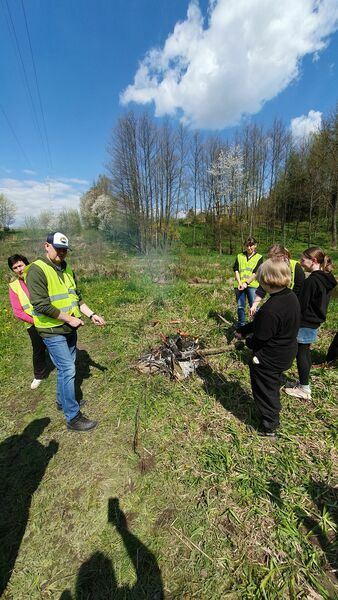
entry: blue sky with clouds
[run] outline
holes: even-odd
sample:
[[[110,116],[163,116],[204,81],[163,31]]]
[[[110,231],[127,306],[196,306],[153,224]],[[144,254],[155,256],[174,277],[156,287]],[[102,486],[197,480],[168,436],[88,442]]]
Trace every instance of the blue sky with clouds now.
[[[277,115],[292,127],[295,135],[303,135],[319,126],[321,117],[334,108],[337,101],[338,0],[285,0],[281,3],[263,0],[134,0],[4,0],[0,5],[0,82],[0,191],[16,202],[18,209],[17,224],[23,221],[24,215],[50,208],[77,207],[79,197],[103,170],[110,133],[120,115],[129,107],[139,109],[147,107],[157,116],[171,115],[177,122],[180,118],[188,127],[228,134],[245,118],[268,126]]]

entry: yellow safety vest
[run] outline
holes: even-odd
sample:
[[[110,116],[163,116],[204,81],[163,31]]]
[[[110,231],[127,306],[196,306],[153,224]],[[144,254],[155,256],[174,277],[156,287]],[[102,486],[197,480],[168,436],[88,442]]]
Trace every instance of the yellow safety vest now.
[[[290,267],[291,271],[291,282],[289,286],[288,287],[292,289],[294,288],[295,278],[295,269],[297,262],[296,260],[290,259],[289,262]]]
[[[240,277],[241,282],[246,281],[254,273],[256,268],[259,261],[263,256],[257,253],[255,253],[249,260],[244,252],[237,255],[238,266],[238,270]],[[256,288],[260,285],[256,279],[249,284],[249,287],[254,287]],[[238,289],[238,283],[236,279],[234,287]]]
[[[20,284],[20,280],[16,279],[9,284],[9,286],[18,297],[20,303],[22,308],[26,314],[32,316],[33,312],[33,308],[30,302],[29,298],[23,289]],[[24,323],[27,328],[31,327],[31,323],[25,322]]]
[[[78,317],[82,316],[79,309],[79,300],[76,291],[76,287],[72,269],[67,265],[63,272],[63,279],[59,276],[57,271],[39,258],[25,268],[25,275],[32,264],[34,264],[41,268],[45,275],[47,280],[49,300],[53,306],[62,312]],[[38,328],[49,328],[64,325],[59,320],[37,312],[33,309],[33,315],[34,325]]]

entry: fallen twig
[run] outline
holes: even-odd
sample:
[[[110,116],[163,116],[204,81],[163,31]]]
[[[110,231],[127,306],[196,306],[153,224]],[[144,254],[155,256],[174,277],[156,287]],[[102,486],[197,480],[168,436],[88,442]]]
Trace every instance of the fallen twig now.
[[[227,325],[229,326],[233,326],[233,323],[230,322],[224,318],[221,314],[217,313],[216,312],[216,316],[223,322]]]
[[[171,528],[176,536],[192,551],[192,547],[199,551],[199,552],[214,564],[216,563],[224,569],[224,566],[220,560],[221,559],[216,559],[216,561],[213,559],[198,546],[183,534],[176,529],[177,528],[172,525],[171,524]]]

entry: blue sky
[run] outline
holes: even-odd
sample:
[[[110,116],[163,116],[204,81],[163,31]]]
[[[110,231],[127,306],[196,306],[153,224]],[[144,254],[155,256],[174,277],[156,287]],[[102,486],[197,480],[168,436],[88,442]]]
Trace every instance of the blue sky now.
[[[338,0],[285,0],[281,3],[264,0],[195,0],[13,0],[4,0],[0,5],[0,190],[17,204],[17,224],[22,223],[25,214],[37,213],[47,208],[78,207],[78,198],[104,170],[106,146],[118,117],[129,108],[141,109],[148,107],[158,118],[167,114],[176,120],[181,119],[189,126],[230,135],[242,117],[268,126],[276,116],[293,126],[295,135],[305,134],[319,126],[321,120],[337,103]],[[42,115],[30,51],[32,47],[44,119]],[[26,31],[25,15],[27,20],[29,39]]]

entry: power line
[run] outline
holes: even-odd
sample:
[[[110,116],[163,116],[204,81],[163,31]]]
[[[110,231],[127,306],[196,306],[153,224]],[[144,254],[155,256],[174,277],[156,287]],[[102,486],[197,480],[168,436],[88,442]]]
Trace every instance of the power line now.
[[[46,142],[47,151],[51,170],[52,168],[52,161],[51,157],[49,141],[47,131],[45,116],[42,103],[36,68],[32,47],[30,34],[29,31],[27,18],[23,0],[21,0],[21,3],[24,16],[27,35],[28,38],[31,57],[34,72],[35,80],[38,96],[39,103],[42,119],[43,126]]]
[[[25,84],[26,90],[28,94],[30,100],[31,106],[33,113],[33,120],[39,137],[41,141],[43,150],[47,157],[45,145],[38,119],[34,101],[30,87],[27,73],[23,59],[17,35],[11,12],[8,4],[8,0],[3,0],[7,8],[10,24],[9,28],[12,35],[14,39],[19,61],[21,68]]]
[[[23,148],[17,135],[5,111],[2,105],[0,103],[0,109],[4,116],[10,130],[25,160],[28,164],[29,167],[31,167],[31,163],[26,153]]]

